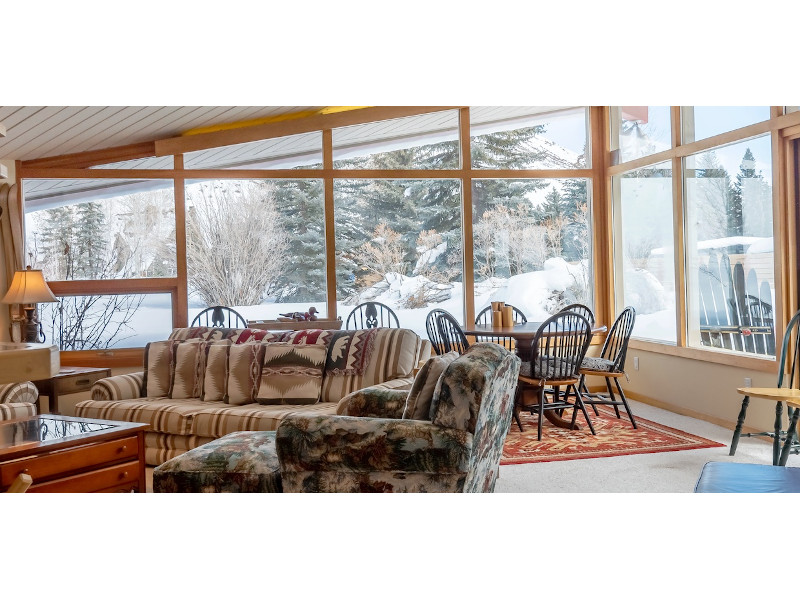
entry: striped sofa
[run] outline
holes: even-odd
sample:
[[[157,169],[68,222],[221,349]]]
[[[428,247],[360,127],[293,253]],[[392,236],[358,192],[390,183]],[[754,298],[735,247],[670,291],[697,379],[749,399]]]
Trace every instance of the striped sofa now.
[[[36,407],[36,403],[38,399],[38,390],[32,382],[27,381],[25,382],[4,384],[0,386],[0,421],[37,415]]]
[[[409,329],[387,329],[343,331],[335,330],[307,330],[272,332],[253,329],[230,329],[195,327],[174,329],[168,339],[178,344],[197,340],[210,341],[230,340],[231,344],[312,343],[327,346],[326,360],[323,372],[320,400],[313,404],[261,404],[254,402],[234,405],[224,401],[198,398],[172,398],[167,395],[146,397],[147,377],[157,365],[152,357],[148,358],[149,346],[145,353],[145,371],[101,379],[92,386],[91,399],[76,404],[76,416],[89,418],[148,423],[150,427],[145,436],[145,458],[148,465],[156,465],[203,444],[235,431],[274,431],[285,415],[299,413],[309,416],[334,415],[340,400],[352,392],[378,384],[391,389],[409,389],[413,381],[414,369],[431,356],[431,344]],[[344,369],[332,357],[331,348],[341,346],[332,341],[349,339],[369,340],[368,351],[363,352],[360,370]],[[175,360],[166,356],[161,361]]]

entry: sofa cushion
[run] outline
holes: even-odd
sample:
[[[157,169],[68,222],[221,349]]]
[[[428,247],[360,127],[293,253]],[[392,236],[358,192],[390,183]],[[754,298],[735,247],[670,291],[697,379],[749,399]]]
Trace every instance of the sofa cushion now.
[[[332,341],[329,350],[330,359],[326,364],[322,387],[321,402],[337,402],[351,392],[396,378],[411,377],[419,351],[421,339],[415,332],[408,329],[388,328],[373,329],[373,337],[357,336],[360,341],[371,344],[371,350],[366,357],[356,355],[359,349],[341,335]],[[345,349],[354,356],[343,357]],[[336,332],[346,334],[359,333],[352,331]]]
[[[171,360],[171,378],[169,394],[169,398],[196,398],[200,396],[202,377],[198,377],[199,351],[201,344],[199,341],[194,343],[188,342],[175,344],[170,348]]]
[[[586,356],[583,360],[580,366],[581,369],[603,372],[612,372],[614,369],[614,361],[597,357],[590,357]]]
[[[200,410],[209,408],[209,404],[197,399],[174,400],[167,398],[146,398],[142,399],[109,402],[105,401],[86,400],[78,403],[75,408],[76,416],[81,417],[131,422],[148,423],[150,431],[183,435],[190,434],[192,430],[192,422],[194,417]],[[225,406],[220,401],[219,406]]]
[[[264,349],[264,345],[259,343],[246,343],[242,344],[234,344],[229,347],[228,358],[227,389],[225,397],[225,402],[232,405],[240,405],[254,402],[258,392],[261,370],[261,366]]]
[[[459,356],[459,352],[453,351],[443,355],[431,357],[423,366],[417,374],[408,397],[403,418],[419,420],[430,420],[430,410],[435,387],[446,367]]]
[[[327,348],[316,344],[298,344],[286,342],[262,344],[264,352],[260,383],[256,400],[261,404],[315,404],[319,399],[322,383],[323,370],[326,358]]]
[[[269,405],[251,404],[238,406],[222,405],[218,404],[207,406],[195,414],[192,423],[192,434],[217,438],[235,431],[269,431],[276,430],[280,420],[288,414],[297,413],[310,416],[329,415],[335,414],[337,403],[326,403],[320,402],[314,405],[301,406],[283,405]]]
[[[200,397],[202,401],[223,401],[227,390],[228,350],[231,344],[229,340],[204,342],[200,349],[201,369],[203,373],[203,380]]]

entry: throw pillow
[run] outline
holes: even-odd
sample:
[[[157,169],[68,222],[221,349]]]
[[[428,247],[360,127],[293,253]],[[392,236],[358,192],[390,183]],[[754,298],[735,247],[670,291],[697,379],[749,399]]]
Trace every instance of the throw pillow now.
[[[187,341],[173,345],[171,349],[171,376],[169,398],[196,398],[200,396],[200,379],[197,375],[198,369],[199,351],[201,344],[200,340],[192,341]]]
[[[202,373],[203,382],[200,392],[200,398],[204,401],[224,401],[227,388],[228,354],[231,341],[226,340],[222,341],[207,341],[202,343],[200,350],[199,372]]]
[[[289,342],[264,343],[264,354],[260,385],[258,390],[257,401],[261,404],[313,404],[319,401],[321,391],[323,371],[325,364],[327,349],[324,345],[314,344],[297,344]]]
[[[171,347],[181,342],[168,340],[148,343],[145,348],[143,390],[146,397],[164,397],[169,396],[171,376]]]
[[[439,379],[448,365],[454,361],[460,355],[456,350],[443,355],[431,357],[418,372],[408,396],[406,407],[402,419],[430,420],[430,411],[434,390]]]
[[[247,343],[243,344],[234,344],[229,347],[227,390],[224,401],[232,405],[242,405],[254,402],[258,391],[264,347],[262,343]]]

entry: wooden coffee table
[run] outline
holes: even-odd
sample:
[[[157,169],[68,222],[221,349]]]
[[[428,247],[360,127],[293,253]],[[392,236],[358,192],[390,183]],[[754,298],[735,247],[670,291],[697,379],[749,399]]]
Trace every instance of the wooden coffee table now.
[[[6,490],[21,472],[32,476],[33,483],[27,492],[145,492],[144,434],[148,424],[80,418],[47,414],[0,422],[0,492]]]

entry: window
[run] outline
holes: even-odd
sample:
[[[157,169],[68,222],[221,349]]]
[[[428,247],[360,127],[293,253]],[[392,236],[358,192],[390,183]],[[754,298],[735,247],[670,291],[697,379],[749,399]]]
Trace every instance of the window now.
[[[322,139],[321,132],[309,132],[309,133],[287,136],[190,152],[184,154],[184,165],[186,169],[274,169],[303,167],[304,168],[322,168]]]
[[[657,153],[671,148],[671,130],[670,107],[666,106],[625,106],[615,107],[617,144],[620,156],[618,162],[624,162]]]
[[[375,300],[387,305],[395,311],[402,327],[409,328],[426,338],[425,319],[429,311],[435,308],[444,308],[463,323],[461,189],[459,180],[381,180],[336,180],[334,184],[338,313],[345,321],[352,308],[361,302]]]
[[[707,346],[741,352],[770,355],[775,355],[774,324],[775,290],[774,271],[771,142],[767,135],[692,155],[685,159],[686,226],[685,239],[688,289],[688,323],[689,343],[693,346]]]
[[[633,336],[662,342],[675,343],[677,330],[675,296],[672,175],[671,162],[663,162],[613,177],[612,187],[617,209],[615,211],[615,245],[614,249],[617,305],[617,313],[625,306],[632,306],[637,310]]]
[[[682,107],[682,127],[684,144],[730,131],[755,123],[770,119],[770,106],[694,106],[692,107]]]
[[[113,295],[95,294],[89,295],[59,297],[59,302],[38,305],[40,320],[48,343],[56,344],[62,350],[82,350],[144,347],[148,342],[166,339],[172,330],[172,307],[170,294],[139,294]]]
[[[592,306],[591,205],[588,179],[486,179],[473,181],[473,246],[475,270],[475,304],[476,314],[495,300],[505,301],[520,309],[530,321],[542,321],[565,306],[577,302]]]
[[[84,180],[32,180],[24,182],[26,248],[26,260],[35,268],[41,268],[47,280],[54,281],[174,277],[176,273],[174,201],[172,180],[122,180],[88,179]]]
[[[325,245],[322,182],[315,179],[277,180],[232,180],[187,181],[186,190],[187,242],[187,277],[189,292],[189,321],[204,308],[214,305],[231,306],[247,319],[276,319],[282,312],[305,312],[313,305],[322,316],[327,315]]]
[[[441,111],[422,115],[356,125],[334,129],[332,133],[334,168],[339,169],[454,169],[459,167],[459,115],[457,111]]]
[[[472,166],[476,169],[569,169],[590,167],[591,150],[588,141],[588,111],[584,107],[559,110],[540,107],[475,107],[470,109],[470,125]]]

